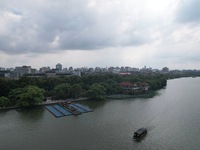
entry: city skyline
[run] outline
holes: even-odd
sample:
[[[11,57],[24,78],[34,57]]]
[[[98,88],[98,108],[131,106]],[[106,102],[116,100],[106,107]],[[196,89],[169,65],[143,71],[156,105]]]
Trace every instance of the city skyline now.
[[[111,69],[109,68],[118,69],[133,69],[138,70],[138,71],[143,69],[158,70],[163,70],[164,68],[168,68],[169,70],[169,68],[165,66],[160,69],[156,68],[152,68],[151,66],[146,66],[146,65],[141,68],[136,67],[132,66],[117,66],[101,67],[97,66],[93,67],[89,66],[76,67],[70,66],[64,66],[60,63],[56,63],[54,67],[51,67],[47,65],[45,66],[40,66],[39,68],[35,68],[30,65],[24,65],[20,66],[8,67],[7,68],[0,66],[0,71],[11,70],[18,68],[23,68],[21,67],[35,69],[39,71],[40,69],[51,70],[57,70],[59,71],[68,70],[87,69]],[[174,69],[177,70],[179,69]]]
[[[172,69],[200,69],[200,50],[199,52],[200,42],[199,38],[200,30],[200,2],[196,0],[185,1],[179,0],[159,1],[161,0],[129,0],[125,1],[119,0],[115,0],[111,1],[105,0],[100,1],[96,0],[88,0],[84,1],[74,0],[49,1],[51,0],[35,1],[32,0],[28,1],[22,0],[14,1],[9,0],[0,2],[0,67],[7,68],[26,65],[38,69],[43,66],[47,66],[54,68],[58,62],[67,67],[72,66],[76,68],[87,66],[90,67],[106,67],[127,66],[141,68],[145,66],[160,69],[166,66]]]

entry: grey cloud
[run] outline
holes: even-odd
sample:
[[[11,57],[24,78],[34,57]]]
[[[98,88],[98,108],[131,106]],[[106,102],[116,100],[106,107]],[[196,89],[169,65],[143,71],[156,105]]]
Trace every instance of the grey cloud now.
[[[200,1],[198,0],[190,0],[186,1],[180,1],[180,5],[178,10],[177,11],[177,21],[184,23],[191,22],[199,22],[200,20]]]
[[[13,8],[10,11],[15,15],[21,17],[18,21],[12,21],[12,19],[5,18],[5,20],[8,19],[5,26],[6,30],[6,34],[1,34],[1,29],[0,32],[0,50],[9,53],[24,53],[33,52],[38,53],[45,52],[49,52],[57,50],[63,50],[78,49],[89,50],[102,48],[114,46],[119,46],[130,45],[137,46],[149,41],[150,36],[146,28],[143,30],[138,26],[132,25],[127,31],[119,33],[120,28],[118,28],[118,24],[124,16],[123,16],[122,12],[115,10],[115,9],[106,14],[102,14],[93,9],[88,8],[87,1],[83,2],[79,0],[57,1],[46,0],[41,2],[37,1],[34,4],[31,0],[29,6],[26,1],[20,0],[19,4],[10,1],[4,3],[4,7],[8,8],[0,10],[0,13],[4,13],[6,9]],[[137,30],[137,34],[133,32]],[[54,40],[57,38],[57,41]]]

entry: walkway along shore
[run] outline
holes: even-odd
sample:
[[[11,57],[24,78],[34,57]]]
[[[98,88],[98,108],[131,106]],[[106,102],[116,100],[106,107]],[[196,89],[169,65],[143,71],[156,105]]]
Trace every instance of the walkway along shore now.
[[[43,106],[47,105],[56,104],[63,102],[75,102],[88,100],[88,98],[79,98],[75,99],[69,98],[71,99],[59,100],[52,100],[43,102],[39,104],[33,105],[36,106]],[[13,106],[9,107],[0,107],[0,110],[7,110],[12,109],[21,108],[23,107],[17,106]]]

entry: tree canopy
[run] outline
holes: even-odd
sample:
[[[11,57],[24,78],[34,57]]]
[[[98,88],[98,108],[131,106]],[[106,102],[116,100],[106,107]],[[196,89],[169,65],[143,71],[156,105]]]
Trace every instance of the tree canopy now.
[[[10,92],[10,97],[14,99],[15,100],[15,104],[18,106],[26,107],[35,105],[40,103],[44,101],[45,97],[44,96],[45,91],[42,89],[35,86],[30,85],[23,88],[19,88],[15,89]]]
[[[100,84],[96,83],[92,84],[88,92],[88,96],[92,99],[97,100],[104,100],[106,95],[106,90],[104,86]]]
[[[82,86],[79,84],[75,84],[71,86],[71,90],[70,91],[71,97],[76,98],[78,98],[81,94],[82,90]]]
[[[61,99],[68,98],[70,96],[70,92],[71,86],[67,83],[63,83],[56,85],[54,88],[55,96],[57,99]]]
[[[44,96],[52,97],[52,98],[56,99],[77,98],[81,96],[88,96],[92,99],[100,100],[105,99],[105,95],[122,94],[122,89],[118,83],[125,82],[129,82],[133,83],[140,82],[145,82],[150,84],[150,90],[156,90],[166,86],[167,79],[171,77],[168,75],[148,75],[150,76],[144,75],[129,75],[107,74],[95,74],[93,75],[86,75],[82,77],[76,76],[56,77],[42,78],[38,78],[22,77],[18,80],[0,78],[0,97],[4,96],[0,102],[2,106],[13,106],[17,105],[24,106],[34,105],[44,99]],[[9,99],[5,99],[6,96]]]
[[[10,106],[10,102],[11,103],[9,99],[9,98],[2,96],[0,98],[0,107],[3,107]]]

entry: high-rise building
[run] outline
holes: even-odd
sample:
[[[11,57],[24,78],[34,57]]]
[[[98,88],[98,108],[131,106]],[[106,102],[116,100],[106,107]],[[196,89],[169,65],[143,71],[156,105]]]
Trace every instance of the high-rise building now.
[[[166,73],[169,72],[169,68],[167,67],[165,67],[161,70]]]
[[[62,66],[59,62],[56,66],[56,68],[58,71],[58,72],[62,71]]]
[[[73,71],[73,67],[69,67],[69,72],[72,73]]]

